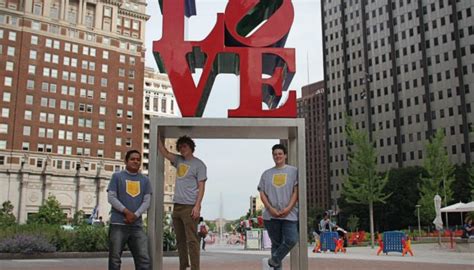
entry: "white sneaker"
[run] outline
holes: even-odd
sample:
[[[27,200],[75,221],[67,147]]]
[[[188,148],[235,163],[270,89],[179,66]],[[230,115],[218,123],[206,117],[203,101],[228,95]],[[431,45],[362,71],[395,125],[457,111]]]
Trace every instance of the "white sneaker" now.
[[[268,258],[263,258],[262,261],[262,270],[272,270],[272,269],[268,264]]]

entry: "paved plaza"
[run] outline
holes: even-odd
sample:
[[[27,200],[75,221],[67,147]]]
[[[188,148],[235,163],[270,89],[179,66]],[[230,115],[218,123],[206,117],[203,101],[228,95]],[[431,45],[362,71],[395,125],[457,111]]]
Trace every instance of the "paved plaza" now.
[[[414,244],[413,249],[415,256],[406,256],[402,257],[400,253],[390,253],[386,255],[375,256],[376,250],[369,247],[350,247],[346,254],[322,253],[315,254],[308,250],[309,260],[309,269],[327,270],[332,269],[343,269],[370,270],[381,269],[385,270],[406,269],[418,269],[443,270],[447,269],[466,270],[474,270],[474,253],[460,253],[452,250],[447,247],[439,248],[437,244]],[[206,270],[236,269],[241,270],[262,270],[262,260],[270,255],[268,250],[244,250],[242,246],[220,245],[208,245],[208,250],[201,253],[201,269]],[[81,259],[46,259],[24,260],[0,260],[0,270],[21,270],[25,269],[56,270],[62,269],[73,270],[98,270],[107,268],[107,258],[83,258]],[[178,257],[164,257],[164,270],[178,269]],[[132,258],[123,258],[123,270],[134,270]],[[284,269],[289,269],[288,257]]]

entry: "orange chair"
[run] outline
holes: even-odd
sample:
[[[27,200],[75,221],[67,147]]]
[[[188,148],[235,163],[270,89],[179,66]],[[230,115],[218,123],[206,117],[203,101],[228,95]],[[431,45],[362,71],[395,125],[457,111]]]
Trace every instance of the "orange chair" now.
[[[403,257],[406,253],[408,253],[412,256],[414,256],[414,255],[411,248],[411,240],[409,238],[406,240],[402,240],[403,249],[402,254]]]
[[[313,253],[321,253],[321,242],[320,240],[316,240],[315,246],[313,250]]]
[[[377,256],[382,252],[384,248],[384,244],[381,235],[380,237],[380,233],[378,237],[379,248],[377,252]]]
[[[346,249],[344,247],[344,240],[342,238],[338,239],[334,238],[334,243],[335,241],[336,246],[334,251],[336,255],[339,251],[343,251],[341,252],[346,253]]]

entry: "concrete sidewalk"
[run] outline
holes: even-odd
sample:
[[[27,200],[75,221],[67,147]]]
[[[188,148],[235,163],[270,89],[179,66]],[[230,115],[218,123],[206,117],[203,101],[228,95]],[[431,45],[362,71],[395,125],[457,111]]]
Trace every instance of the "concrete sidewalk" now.
[[[461,253],[453,250],[445,246],[440,247],[435,243],[433,244],[413,244],[412,248],[414,255],[413,257],[409,255],[402,256],[401,253],[392,252],[387,255],[383,254],[377,256],[376,253],[378,249],[377,245],[373,250],[369,247],[348,247],[346,253],[342,253],[334,254],[333,252],[319,253],[312,253],[312,247],[308,247],[308,256],[311,260],[312,258],[329,259],[339,259],[354,260],[377,261],[407,262],[428,263],[433,263],[461,265],[474,265],[474,253]],[[270,256],[270,250],[245,250],[242,245],[222,245],[216,244],[207,246],[207,251],[202,253],[220,253],[257,255],[264,256]]]

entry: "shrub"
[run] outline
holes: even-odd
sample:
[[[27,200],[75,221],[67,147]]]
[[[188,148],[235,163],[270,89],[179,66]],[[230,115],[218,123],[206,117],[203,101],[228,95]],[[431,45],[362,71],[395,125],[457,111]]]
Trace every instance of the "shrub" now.
[[[105,227],[86,225],[82,225],[77,228],[75,232],[73,239],[73,247],[74,251],[78,251],[82,252],[89,251],[108,251],[108,232]]]
[[[56,248],[45,238],[41,236],[36,236],[25,234],[19,234],[12,237],[4,239],[0,241],[0,252],[9,253],[21,253],[28,254],[44,252],[55,252]]]
[[[5,201],[4,203],[3,201],[2,207],[0,210],[0,226],[10,226],[16,223],[16,219],[13,213],[13,206],[10,201]]]

